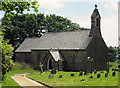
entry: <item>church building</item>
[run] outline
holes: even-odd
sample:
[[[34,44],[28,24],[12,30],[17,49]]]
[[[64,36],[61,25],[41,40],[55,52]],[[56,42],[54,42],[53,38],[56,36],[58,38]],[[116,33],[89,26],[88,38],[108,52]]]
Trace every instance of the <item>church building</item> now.
[[[100,25],[101,19],[99,12],[96,5],[95,4],[95,8],[91,16],[91,29],[86,29],[78,31],[59,32],[53,33],[46,33],[42,36],[39,38],[26,38],[23,43],[19,46],[15,52],[16,57],[16,61],[29,64],[35,69],[40,69],[39,66],[40,63],[44,64],[43,65],[43,69],[44,71],[52,69],[55,69],[59,71],[80,71],[91,72],[94,70],[105,70],[107,69],[108,55],[108,50],[107,46],[102,37]]]

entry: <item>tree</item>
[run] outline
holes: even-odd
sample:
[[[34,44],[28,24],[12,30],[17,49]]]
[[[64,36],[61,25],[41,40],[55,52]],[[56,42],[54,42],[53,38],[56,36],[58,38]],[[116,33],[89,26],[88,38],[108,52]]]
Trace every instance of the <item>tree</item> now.
[[[5,2],[0,2],[2,4],[1,7],[4,12],[5,12],[5,16],[6,14],[9,20],[11,18],[8,16],[13,16],[19,14],[23,14],[23,12],[26,8],[28,12],[29,10],[30,12],[30,7],[34,8],[34,10],[37,14],[38,10],[39,9],[37,9],[39,5],[37,4],[38,2],[34,0],[32,3],[31,0],[23,0],[23,2],[19,2],[19,0],[17,0],[14,2],[9,2],[10,1],[8,0],[8,2],[7,1]]]
[[[29,11],[30,6],[35,9],[34,10],[35,12],[39,11],[37,10],[38,6],[36,1],[30,2],[31,1],[27,2],[16,2],[18,1],[14,2],[9,2],[9,1],[7,2],[0,2],[1,5],[0,10],[1,10],[5,11],[5,15],[7,18],[5,19],[8,19],[10,21],[10,17],[16,15],[17,17],[17,14],[23,14],[23,11],[26,9]],[[6,78],[4,77],[6,73],[7,72],[8,72],[14,63],[13,62],[11,58],[12,58],[13,52],[12,53],[13,48],[8,44],[8,40],[5,40],[3,36],[0,36],[0,39],[1,43],[0,41],[1,49],[0,51],[2,51],[2,59],[1,57],[2,61],[2,79]],[[0,28],[0,31],[2,30],[5,31],[5,25],[2,25],[2,28]],[[12,33],[16,33],[18,31],[14,30],[9,30],[11,34]],[[8,25],[7,29],[10,29],[11,26],[11,29],[12,27],[11,25],[10,27]],[[0,34],[3,34],[6,35],[2,32],[1,31]],[[11,22],[7,22],[9,23],[7,24],[11,24]]]
[[[79,24],[73,23],[69,20],[66,18],[59,16],[54,15],[56,14],[48,15],[45,17],[44,14],[22,14],[24,15],[19,15],[11,16],[10,19],[12,20],[9,20],[5,15],[4,18],[2,20],[2,25],[4,25],[4,29],[6,29],[4,37],[5,39],[9,39],[10,40],[9,43],[13,45],[15,49],[22,43],[25,38],[27,38],[27,36],[32,37],[38,37],[42,36],[42,30],[48,30],[48,32],[53,32],[70,31],[84,29],[79,27],[81,26],[77,25]]]
[[[110,46],[109,48],[108,46],[108,57],[111,62],[115,61],[117,59],[116,54],[117,56],[117,49],[114,47]]]

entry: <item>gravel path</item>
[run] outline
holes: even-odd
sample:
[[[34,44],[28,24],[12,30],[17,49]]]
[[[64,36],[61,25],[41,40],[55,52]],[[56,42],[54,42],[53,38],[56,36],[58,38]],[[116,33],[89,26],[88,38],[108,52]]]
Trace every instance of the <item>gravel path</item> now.
[[[27,88],[28,85],[29,87],[28,88],[31,86],[32,88],[37,88],[35,87],[39,88],[37,87],[42,88],[40,87],[44,88],[48,88],[47,87],[37,82],[30,79],[25,76],[30,73],[25,73],[23,74],[17,74],[12,76],[12,77],[19,85],[24,87]],[[32,86],[33,86],[34,87],[32,87]]]

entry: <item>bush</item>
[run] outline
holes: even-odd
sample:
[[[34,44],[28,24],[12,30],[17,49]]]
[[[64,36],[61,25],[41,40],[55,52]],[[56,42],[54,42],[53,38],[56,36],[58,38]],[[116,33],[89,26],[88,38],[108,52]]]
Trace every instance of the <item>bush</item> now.
[[[9,44],[8,46],[8,42],[6,39],[6,41],[2,39],[2,36],[1,38],[2,42],[1,42],[2,56],[2,79],[6,78],[5,77],[5,74],[10,71],[10,70],[14,64],[12,59],[11,59],[13,55],[13,51],[12,53],[13,48],[13,46],[12,48]]]

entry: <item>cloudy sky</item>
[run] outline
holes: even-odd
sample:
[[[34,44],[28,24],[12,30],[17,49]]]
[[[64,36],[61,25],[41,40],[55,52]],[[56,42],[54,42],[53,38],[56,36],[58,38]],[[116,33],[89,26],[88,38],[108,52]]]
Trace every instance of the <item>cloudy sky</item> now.
[[[96,1],[96,0],[85,0],[87,1],[79,0],[40,0],[38,1],[39,5],[39,13],[45,13],[45,15],[54,14],[65,17],[66,18],[67,18],[73,22],[77,23],[81,26],[80,27],[90,28],[91,26],[91,20],[90,18],[93,11],[95,7],[94,6],[96,3],[98,6],[99,12],[101,16],[101,29],[102,35],[108,47],[109,46],[118,46],[118,1],[116,0],[97,0],[99,2],[93,2]],[[3,15],[3,12],[0,12],[0,17],[4,16]],[[33,13],[33,9],[32,8],[30,13]],[[26,11],[25,13],[27,13]]]

